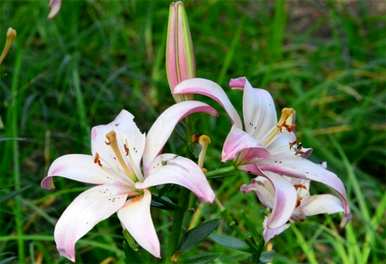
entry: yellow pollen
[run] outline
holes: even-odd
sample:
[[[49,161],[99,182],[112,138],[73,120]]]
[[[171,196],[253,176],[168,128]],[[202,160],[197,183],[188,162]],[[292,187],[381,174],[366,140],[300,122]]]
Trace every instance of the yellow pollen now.
[[[281,114],[280,118],[276,126],[273,128],[271,130],[265,138],[264,137],[263,144],[266,146],[272,143],[277,136],[281,131],[282,133],[284,129],[288,131],[289,132],[293,132],[295,129],[295,110],[292,108],[283,108]]]
[[[2,63],[9,51],[13,43],[15,38],[16,38],[16,29],[15,31],[12,27],[8,28],[6,40],[5,45],[2,52],[0,56],[0,64],[2,64]]]
[[[211,142],[211,140],[209,136],[205,135],[201,135],[198,140],[198,142],[201,146],[201,150],[199,154],[198,164],[200,168],[203,168],[204,162],[205,161],[206,153],[208,146]]]
[[[106,134],[107,143],[106,141],[105,143],[111,147],[119,163],[126,174],[131,180],[136,181],[135,173],[130,169],[124,160],[118,146],[116,135],[115,131],[110,131],[110,132]]]

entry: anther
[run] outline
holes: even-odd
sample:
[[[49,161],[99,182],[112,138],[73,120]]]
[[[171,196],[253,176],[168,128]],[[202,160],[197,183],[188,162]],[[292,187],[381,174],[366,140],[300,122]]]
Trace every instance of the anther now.
[[[1,65],[3,61],[7,55],[16,37],[16,30],[10,27],[7,32],[6,36],[6,40],[5,45],[0,56],[0,63]]]

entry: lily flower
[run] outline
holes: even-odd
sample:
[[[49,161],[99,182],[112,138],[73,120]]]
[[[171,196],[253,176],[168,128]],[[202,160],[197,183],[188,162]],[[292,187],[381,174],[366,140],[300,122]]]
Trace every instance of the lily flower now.
[[[184,80],[192,78],[195,76],[195,60],[191,35],[189,27],[188,21],[183,2],[179,1],[170,4],[169,14],[166,49],[166,69],[169,86],[172,94],[176,101],[188,100],[191,96],[181,95],[174,95],[174,87],[179,83]]]
[[[281,177],[274,173],[268,171],[263,173],[266,176],[258,176],[249,184],[241,186],[240,190],[245,193],[250,192],[254,192],[261,203],[266,207],[272,210],[272,214],[264,219],[264,229],[263,236],[265,241],[267,242],[287,229],[291,225],[287,223],[288,219],[292,221],[302,220],[309,216],[321,214],[332,214],[344,211],[341,202],[336,196],[329,194],[310,195],[310,181],[308,180],[286,177]],[[281,184],[282,188],[277,190],[284,193],[276,195],[274,186],[271,181],[273,179]],[[282,195],[291,202],[282,203],[276,199],[280,197]],[[274,216],[278,214],[282,216],[279,218]],[[280,208],[280,205],[284,205],[286,208]],[[279,211],[286,211],[285,215]]]
[[[124,109],[111,123],[93,127],[91,133],[91,155],[79,154],[70,154],[59,157],[52,163],[48,171],[48,175],[42,180],[41,187],[48,189],[53,188],[53,176],[59,176],[81,182],[97,185],[80,194],[67,208],[60,217],[55,227],[54,236],[59,253],[70,260],[75,262],[75,243],[98,223],[116,212],[122,225],[138,243],[142,247],[156,257],[160,258],[160,245],[150,213],[151,194],[148,188],[153,186],[172,183],[182,186],[192,191],[203,202],[213,202],[215,195],[200,167],[189,159],[171,153],[159,154],[178,122],[186,116],[196,112],[203,112],[212,115],[216,115],[216,111],[208,105],[197,101],[184,101],[168,108],[159,116],[146,135],[141,133],[134,121],[134,116]]]
[[[291,108],[284,108],[278,121],[274,102],[269,92],[263,89],[253,88],[245,77],[230,80],[230,88],[243,91],[243,123],[223,89],[217,84],[209,80],[198,78],[183,81],[175,87],[175,94],[198,94],[210,97],[222,105],[232,121],[233,125],[224,143],[222,154],[222,162],[233,160],[239,168],[251,174],[264,177],[269,180],[275,190],[275,208],[266,226],[269,230],[281,227],[288,221],[296,204],[296,190],[284,176],[290,177],[299,180],[314,181],[322,183],[336,191],[344,210],[345,219],[350,219],[350,211],[344,185],[337,175],[318,164],[314,163],[307,159],[312,150],[303,147],[297,140],[295,134],[295,111]],[[266,238],[272,238],[268,234]]]
[[[49,9],[50,9],[48,17],[49,19],[53,19],[59,12],[62,4],[62,0],[49,0]]]

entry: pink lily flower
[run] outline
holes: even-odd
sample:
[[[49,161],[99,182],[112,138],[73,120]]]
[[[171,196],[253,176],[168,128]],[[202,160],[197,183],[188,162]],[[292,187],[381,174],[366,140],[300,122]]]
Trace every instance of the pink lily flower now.
[[[166,69],[168,82],[173,96],[177,102],[190,99],[190,97],[185,95],[174,95],[174,87],[183,80],[193,78],[196,71],[194,54],[192,40],[187,17],[182,0],[177,2],[171,3],[169,13],[166,52]]]
[[[52,163],[48,171],[48,175],[42,180],[41,187],[48,189],[53,188],[53,176],[59,176],[82,182],[97,185],[80,194],[67,208],[60,217],[55,227],[54,236],[59,253],[70,260],[75,262],[75,243],[98,223],[116,212],[122,225],[138,243],[142,247],[156,257],[160,258],[160,245],[150,213],[151,194],[148,188],[153,186],[172,183],[182,186],[192,191],[203,202],[213,202],[215,195],[200,167],[189,159],[171,153],[159,154],[177,123],[186,116],[196,112],[204,112],[215,116],[217,112],[213,108],[206,104],[196,101],[184,101],[168,108],[159,116],[146,135],[141,133],[134,121],[134,116],[124,109],[111,123],[93,127],[91,133],[92,155],[78,154],[70,154],[59,157]]]
[[[265,224],[265,237],[267,242],[273,235],[282,232],[286,222],[290,219],[295,208],[297,199],[296,190],[285,176],[299,180],[314,181],[322,183],[336,191],[345,214],[345,219],[350,219],[350,211],[344,185],[337,175],[320,165],[314,163],[307,159],[312,150],[304,148],[297,142],[295,134],[295,111],[290,108],[284,108],[278,121],[274,102],[270,93],[263,89],[253,88],[245,77],[230,80],[231,88],[243,91],[243,123],[223,89],[217,84],[209,80],[198,78],[183,81],[175,87],[175,94],[198,94],[210,97],[222,105],[232,121],[233,126],[224,143],[222,154],[222,161],[233,160],[239,168],[249,173],[266,178],[273,186],[275,196],[272,215]],[[330,204],[330,198],[325,198],[326,204]]]
[[[49,9],[50,9],[48,17],[49,19],[53,19],[59,12],[62,4],[62,0],[49,0]]]
[[[281,177],[274,173],[268,171],[263,173],[266,176],[259,176],[252,180],[252,183],[242,186],[240,190],[243,192],[255,192],[260,202],[266,207],[272,210],[272,214],[264,219],[264,229],[263,236],[265,241],[267,242],[287,229],[291,225],[285,222],[287,218],[291,221],[302,220],[309,216],[321,214],[331,214],[345,211],[344,210],[340,200],[335,196],[330,194],[310,195],[309,189],[310,187],[310,181],[308,180],[286,177]],[[286,193],[276,195],[275,188],[271,182],[272,178],[276,181],[276,185],[280,184],[284,187],[278,190],[279,192],[287,189]],[[286,208],[281,210],[278,199],[281,195],[285,196],[287,200],[293,201],[290,203],[282,203]],[[286,211],[286,216],[280,213],[279,210]],[[278,214],[281,214],[281,217],[274,217]],[[297,203],[293,203],[294,199]]]

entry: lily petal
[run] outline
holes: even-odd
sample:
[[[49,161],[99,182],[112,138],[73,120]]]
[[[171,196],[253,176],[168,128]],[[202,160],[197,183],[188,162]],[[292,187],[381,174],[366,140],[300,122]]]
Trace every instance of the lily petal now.
[[[323,194],[321,195],[313,195],[304,199],[301,204],[299,208],[297,208],[297,211],[299,211],[305,216],[310,216],[320,214],[331,214],[341,212],[345,211],[344,210],[342,204],[342,203],[336,196],[329,194]]]
[[[239,115],[234,107],[230,101],[224,90],[216,83],[210,80],[202,78],[192,78],[194,79],[189,79],[182,82],[177,85],[174,90],[174,94],[198,94],[203,95],[209,97],[214,100],[222,106],[229,116],[235,126],[242,128],[242,123]]]
[[[184,187],[190,190],[201,200],[207,202],[213,202],[215,195],[200,167],[195,163],[189,159],[172,154],[162,154],[157,157],[151,165],[148,174],[143,182],[136,182],[135,188],[142,189],[164,184],[176,184]]]
[[[118,211],[118,216],[120,220],[122,225],[130,234],[137,242],[140,246],[149,252],[155,257],[160,258],[160,244],[158,238],[151,216],[150,206],[151,202],[151,194],[148,190],[144,190],[144,193],[142,197],[135,197],[127,201],[123,208]]]
[[[60,10],[62,2],[62,0],[50,0],[49,3],[49,7],[50,9],[48,17],[50,19],[54,18],[58,13]]]
[[[70,155],[65,155],[58,158],[52,163],[48,170],[48,174],[41,182],[41,187],[47,189],[54,189],[53,177],[58,176],[74,180],[81,182],[93,184],[102,184],[110,182],[119,181],[119,178],[113,178],[114,174],[107,173],[94,163],[94,159],[91,155],[75,154],[68,154]]]
[[[72,203],[68,206],[59,219],[55,227],[54,236],[57,248],[60,254],[72,261],[75,262],[75,243],[98,223],[109,217],[125,204],[127,196],[128,190],[122,186],[116,185],[109,185],[100,185],[89,189],[83,192],[74,199]]]
[[[185,117],[193,113],[200,112],[204,112],[209,114],[213,116],[217,116],[217,111],[210,106],[204,103],[197,101],[182,101],[184,102],[177,103],[166,109],[157,119],[152,126],[148,132],[146,140],[146,145],[143,157],[143,162],[145,170],[146,171],[156,156],[157,156],[164,146],[178,122]]]
[[[283,226],[290,218],[294,210],[296,205],[297,197],[296,191],[292,184],[281,176],[274,173],[266,172],[265,171],[264,175],[272,184],[274,188],[275,192],[275,199],[272,212],[270,216],[267,221],[267,227],[272,228],[277,228]]]
[[[262,204],[266,207],[272,209],[274,205],[274,201],[275,197],[274,190],[272,185],[271,182],[264,177],[260,176],[259,176],[253,180],[251,184],[241,186],[240,190],[243,192],[255,192],[256,195]]]
[[[125,163],[135,172],[136,176],[141,177],[140,163],[144,151],[146,139],[145,134],[141,133],[134,120],[134,116],[126,110],[122,110],[113,121],[107,124],[93,127],[91,133],[91,137],[92,153],[95,158],[97,154],[100,157],[102,166],[113,168],[119,166],[116,155],[110,145],[105,142],[107,142],[106,135],[111,132],[114,131],[116,135],[117,144],[122,157]]]
[[[345,189],[344,184],[338,176],[332,172],[324,168],[322,165],[316,164],[306,159],[300,157],[294,156],[290,159],[287,158],[281,159],[281,156],[277,156],[258,165],[259,169],[265,171],[263,172],[270,171],[282,175],[283,175],[316,181],[324,184],[336,191],[339,195],[342,202],[345,213],[345,218],[351,218],[350,210]]]
[[[240,161],[244,162],[249,161],[256,158],[268,158],[269,154],[267,150],[254,138],[250,135],[239,128],[237,126],[233,125],[230,132],[225,140],[222,152],[222,162],[235,159],[238,154],[242,153],[241,158],[240,156]]]
[[[270,93],[266,90],[257,88],[253,88],[249,82],[246,78],[240,77],[242,78],[232,79],[229,86],[240,89],[242,84],[244,84],[243,91],[243,111],[244,123],[246,131],[257,139],[260,140],[276,125],[277,121],[277,115],[274,102]]]
[[[264,223],[264,228],[263,235],[265,243],[267,243],[274,237],[280,234],[286,230],[290,225],[291,224],[287,224],[274,228],[272,228],[267,225],[268,220],[269,222],[268,218],[265,218]]]

